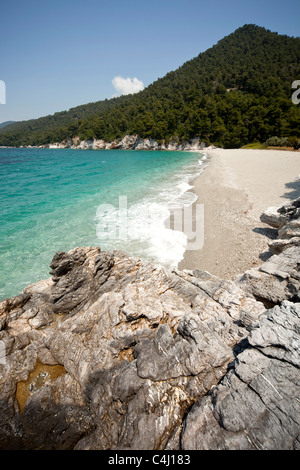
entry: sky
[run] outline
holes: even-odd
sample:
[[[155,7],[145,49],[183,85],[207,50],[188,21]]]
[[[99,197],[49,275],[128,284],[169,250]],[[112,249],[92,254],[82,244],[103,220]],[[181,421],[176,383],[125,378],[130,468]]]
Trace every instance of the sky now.
[[[202,0],[33,0],[1,0],[0,51],[0,123],[9,120],[15,121],[32,119],[69,109],[75,106],[139,91],[170,71],[176,69],[185,62],[195,57],[241,26],[252,23],[278,33],[293,36],[300,36],[300,0]]]

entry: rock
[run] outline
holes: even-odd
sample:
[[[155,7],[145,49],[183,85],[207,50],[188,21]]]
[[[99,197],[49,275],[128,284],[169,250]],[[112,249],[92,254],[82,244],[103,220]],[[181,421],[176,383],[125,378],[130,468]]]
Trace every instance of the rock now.
[[[181,440],[183,449],[236,449],[291,450],[299,448],[300,413],[299,394],[300,375],[299,368],[299,350],[300,346],[299,333],[300,305],[284,301],[281,307],[277,306],[261,316],[256,329],[252,330],[249,337],[249,347],[236,357],[233,367],[219,384],[205,397],[199,400],[192,408],[185,421]]]
[[[68,450],[74,448],[80,438],[88,432],[92,431],[93,427],[93,417],[86,403],[79,385],[68,373],[60,376],[52,381],[45,381],[45,385],[36,390],[28,399],[22,413],[22,427],[24,435],[24,440],[23,444],[24,448],[34,448],[39,450],[50,449]]]
[[[278,213],[288,221],[299,218],[300,216],[300,197],[294,200],[293,200],[289,203],[285,204],[282,206],[278,208]]]
[[[277,229],[281,229],[285,225],[291,220],[296,219],[300,216],[300,198],[294,200],[289,203],[282,206],[278,208],[274,207],[270,207],[265,210],[262,214],[260,218],[261,221]]]
[[[300,233],[299,229],[300,203],[300,197],[294,201],[281,207],[264,212],[267,216],[262,215],[261,220],[269,222],[271,226],[279,228],[278,234],[278,238],[269,243],[270,249],[272,256],[257,268],[253,268],[245,272],[238,280],[238,285],[249,294],[262,301],[267,305],[272,305],[284,300],[292,300],[297,296],[300,289],[299,257],[300,253]],[[275,211],[278,217],[276,223],[273,215]]]
[[[262,222],[268,225],[277,229],[279,229],[283,226],[286,221],[286,219],[282,217],[280,213],[278,211],[278,207],[269,207],[261,214],[260,218],[261,222]]]
[[[267,261],[260,266],[260,271],[284,279],[288,279],[297,276],[298,266],[300,251],[300,246],[293,246],[285,250],[284,254],[274,255]]]
[[[166,380],[183,376],[198,375],[208,369],[217,368],[228,362],[232,359],[232,349],[225,345],[219,336],[208,328],[204,326],[198,316],[192,316],[191,314],[182,319],[177,328],[177,335],[173,338],[169,325],[160,325],[154,339],[147,339],[140,343],[135,349],[135,353],[137,356],[137,372],[139,377],[146,378],[156,381]]]
[[[155,263],[146,264],[121,252],[104,253],[98,248],[81,247],[65,252],[56,253],[51,263],[51,279],[27,287],[21,295],[1,303],[2,330],[0,336],[6,350],[6,364],[0,364],[0,392],[2,407],[0,437],[0,448],[53,449],[118,449],[165,448],[170,440],[175,446],[186,410],[222,378],[234,356],[233,347],[250,333],[239,319],[240,313],[247,307],[254,320],[264,309],[263,305],[247,297],[242,290],[207,274],[170,271]],[[53,372],[58,366],[64,375],[57,378]]]
[[[172,141],[167,144],[164,139],[160,145],[154,138],[145,138],[145,139],[138,135],[125,135],[123,138],[110,142],[106,142],[101,139],[92,139],[79,141],[79,138],[73,138],[71,142],[70,140],[47,145],[48,148],[68,148],[84,150],[89,149],[120,149],[143,150],[158,150],[181,151],[197,151],[202,150],[206,147],[204,143],[199,141],[199,138],[194,138],[189,141],[185,141],[179,144],[177,141]]]
[[[275,254],[279,254],[287,248],[291,247],[292,246],[300,246],[300,237],[297,237],[297,236],[290,239],[277,239],[270,242],[269,243],[269,247],[271,252]]]
[[[300,235],[300,221],[296,219],[297,220],[292,220],[287,223],[280,229],[278,233],[278,237],[282,239],[289,239],[293,237],[299,237]]]

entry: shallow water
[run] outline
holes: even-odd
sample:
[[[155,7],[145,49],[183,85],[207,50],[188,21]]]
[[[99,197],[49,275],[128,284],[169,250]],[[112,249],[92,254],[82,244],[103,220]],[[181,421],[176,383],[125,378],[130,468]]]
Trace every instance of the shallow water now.
[[[167,266],[176,266],[183,256],[187,238],[182,232],[167,229],[165,223],[172,207],[188,205],[195,201],[196,195],[190,191],[190,181],[201,172],[203,155],[198,153],[161,151],[43,149],[19,149],[1,148],[0,153],[0,225],[1,229],[0,250],[0,299],[18,294],[27,285],[49,276],[49,265],[56,251],[67,251],[77,246],[100,246],[103,251],[121,249],[144,260],[156,260]]]

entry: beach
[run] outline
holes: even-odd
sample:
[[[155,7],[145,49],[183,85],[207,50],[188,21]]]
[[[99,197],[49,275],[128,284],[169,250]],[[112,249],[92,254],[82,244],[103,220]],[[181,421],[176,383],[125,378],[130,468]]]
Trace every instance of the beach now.
[[[300,152],[293,151],[238,149],[231,150],[214,149],[207,150],[208,164],[201,175],[193,181],[193,190],[198,197],[195,204],[204,204],[204,241],[201,249],[186,249],[183,260],[177,265],[180,270],[187,269],[191,270],[200,269],[225,279],[232,279],[244,271],[260,264],[269,256],[268,249],[268,241],[272,238],[276,238],[277,231],[264,224],[260,220],[261,213],[269,206],[278,207],[300,195]]]

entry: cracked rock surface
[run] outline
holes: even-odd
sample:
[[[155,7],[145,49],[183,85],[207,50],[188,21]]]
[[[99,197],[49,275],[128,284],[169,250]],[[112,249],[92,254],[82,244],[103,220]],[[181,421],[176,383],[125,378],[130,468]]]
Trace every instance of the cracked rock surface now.
[[[299,337],[300,315],[300,304],[294,304],[288,301],[284,301],[281,306],[277,306],[261,316],[258,324],[251,332],[248,338],[249,346],[237,356],[231,369],[222,380],[207,396],[202,398],[193,406],[186,419],[182,436],[182,448],[187,449],[263,449],[268,450],[283,449],[288,450],[299,449],[300,413],[299,388],[299,357],[300,344]]]

